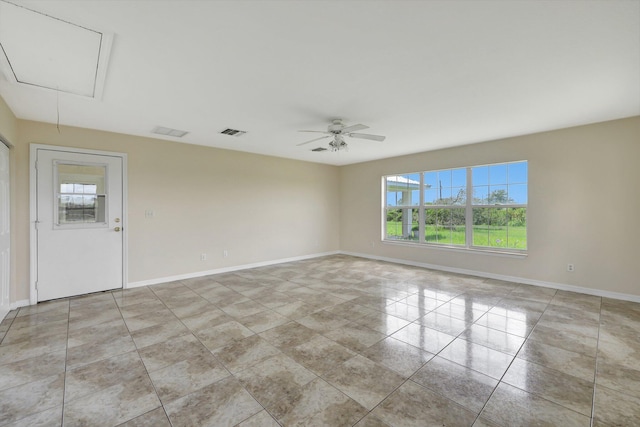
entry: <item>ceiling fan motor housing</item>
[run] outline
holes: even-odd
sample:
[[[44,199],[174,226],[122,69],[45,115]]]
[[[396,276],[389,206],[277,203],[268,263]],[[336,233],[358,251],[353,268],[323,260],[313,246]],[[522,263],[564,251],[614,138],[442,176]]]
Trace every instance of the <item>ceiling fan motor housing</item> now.
[[[344,126],[341,119],[336,119],[335,121],[334,119],[332,124],[328,126],[328,131],[332,133],[337,135],[340,134]]]

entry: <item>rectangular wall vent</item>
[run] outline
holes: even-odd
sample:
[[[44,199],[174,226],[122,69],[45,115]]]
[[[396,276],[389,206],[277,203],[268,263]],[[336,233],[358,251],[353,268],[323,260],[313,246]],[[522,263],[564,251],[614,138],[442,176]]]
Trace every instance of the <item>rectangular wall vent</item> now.
[[[310,151],[317,152],[325,151],[328,149],[323,147],[322,147],[318,147],[313,149]]]
[[[160,126],[156,126],[152,131],[152,133],[168,136],[176,137],[180,138],[189,133],[186,131],[178,130],[164,127]]]
[[[228,128],[224,130],[219,133],[231,136],[235,136],[238,137],[245,134],[247,132],[245,131],[238,130],[234,129]]]

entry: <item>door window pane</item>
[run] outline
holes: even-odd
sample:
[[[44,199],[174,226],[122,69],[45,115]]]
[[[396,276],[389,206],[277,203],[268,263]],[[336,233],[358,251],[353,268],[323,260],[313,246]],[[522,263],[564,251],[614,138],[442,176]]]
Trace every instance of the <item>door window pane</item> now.
[[[106,201],[105,187],[106,167],[102,166],[70,164],[56,164],[56,170],[57,178],[58,224],[105,223]]]

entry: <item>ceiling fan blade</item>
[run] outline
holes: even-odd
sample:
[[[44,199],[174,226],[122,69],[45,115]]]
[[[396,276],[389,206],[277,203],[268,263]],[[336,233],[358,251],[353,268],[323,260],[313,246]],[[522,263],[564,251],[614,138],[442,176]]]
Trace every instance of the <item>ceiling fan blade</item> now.
[[[360,124],[356,124],[354,125],[353,125],[343,128],[340,133],[343,134],[347,134],[352,132],[362,130],[367,129],[370,127]]]
[[[380,142],[384,141],[386,137],[384,136],[368,134],[354,133],[350,133],[347,135],[354,138],[358,138],[372,140]]]
[[[330,134],[330,132],[326,131],[307,130],[298,130],[298,132],[306,132],[321,133]]]
[[[307,141],[296,145],[296,146],[300,146],[311,143],[312,142],[327,138],[331,137],[331,135],[326,135],[328,136],[324,136]]]

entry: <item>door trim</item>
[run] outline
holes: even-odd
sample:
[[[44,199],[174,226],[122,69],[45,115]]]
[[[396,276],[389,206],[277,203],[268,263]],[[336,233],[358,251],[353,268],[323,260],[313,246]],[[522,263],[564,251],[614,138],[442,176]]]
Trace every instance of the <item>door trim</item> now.
[[[11,159],[12,157],[11,146],[0,134],[0,146],[7,149],[8,162],[9,188],[6,199],[8,216],[7,218],[9,233],[9,248],[6,269],[2,271],[2,284],[0,287],[0,319],[3,319],[7,315],[11,308],[11,276],[13,255],[12,250],[13,243],[12,216],[11,204],[12,194],[12,174]]]
[[[37,172],[36,168],[37,154],[37,150],[44,150],[83,154],[98,155],[104,155],[121,158],[122,162],[122,194],[123,224],[125,224],[122,230],[123,235],[122,262],[122,279],[123,289],[128,288],[128,218],[128,207],[127,203],[128,197],[127,158],[127,154],[123,153],[58,146],[30,143],[30,150],[30,255],[30,305],[36,305],[38,300],[36,284],[38,280],[37,273],[37,263],[38,259],[36,222],[37,216]]]

